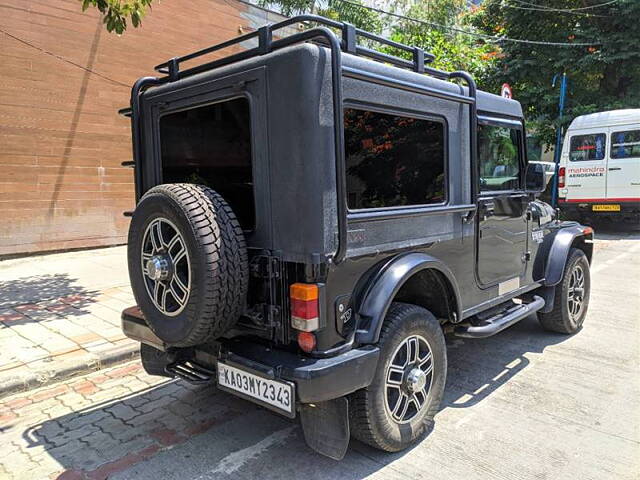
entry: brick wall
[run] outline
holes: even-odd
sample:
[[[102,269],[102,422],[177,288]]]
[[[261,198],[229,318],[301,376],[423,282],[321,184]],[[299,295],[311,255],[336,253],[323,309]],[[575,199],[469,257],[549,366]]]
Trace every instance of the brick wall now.
[[[139,29],[131,28],[120,37],[106,32],[97,12],[92,9],[82,13],[79,0],[0,0],[0,155],[0,256],[54,250],[120,244],[126,241],[128,221],[121,213],[134,205],[133,170],[119,166],[122,161],[131,159],[130,125],[128,119],[116,115],[117,109],[128,105],[131,84],[140,76],[153,74],[152,66],[171,57],[231,38],[275,18],[263,11],[232,0],[200,0],[155,2]]]

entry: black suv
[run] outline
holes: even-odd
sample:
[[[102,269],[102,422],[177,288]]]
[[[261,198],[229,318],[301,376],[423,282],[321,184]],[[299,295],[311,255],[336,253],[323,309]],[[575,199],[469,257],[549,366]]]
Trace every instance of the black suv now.
[[[220,388],[290,417],[299,416],[309,446],[337,460],[345,454],[350,435],[378,448],[393,452],[407,447],[427,431],[443,397],[447,370],[445,334],[474,338],[492,336],[536,311],[544,329],[569,335],[581,329],[589,301],[593,230],[574,222],[559,222],[552,208],[535,198],[545,187],[544,171],[525,159],[523,114],[519,102],[478,91],[468,72],[446,72],[428,66],[433,57],[420,49],[397,43],[337,21],[306,14],[158,65],[163,76],[140,78],[132,88],[131,107],[121,112],[131,118],[136,187],[138,203],[132,218],[128,243],[129,272],[137,306],[123,311],[123,332],[141,342],[141,361],[150,374],[180,377],[195,383],[216,382]],[[184,63],[232,46],[235,53],[181,70]]]

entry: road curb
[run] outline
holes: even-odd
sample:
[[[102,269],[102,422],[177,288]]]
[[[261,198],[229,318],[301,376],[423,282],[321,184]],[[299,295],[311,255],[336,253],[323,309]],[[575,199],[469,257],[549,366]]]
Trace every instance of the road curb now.
[[[96,371],[135,359],[139,357],[139,344],[135,342],[126,342],[126,344],[115,347],[99,354],[88,354],[76,359],[60,362],[53,360],[51,369],[40,369],[24,374],[0,378],[0,399],[15,393],[21,393],[67,379],[73,376]]]

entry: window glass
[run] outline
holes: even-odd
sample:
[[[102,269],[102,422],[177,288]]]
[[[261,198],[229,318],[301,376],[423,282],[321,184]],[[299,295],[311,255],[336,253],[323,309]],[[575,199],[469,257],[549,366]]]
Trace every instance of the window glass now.
[[[255,224],[255,215],[252,164],[250,110],[249,102],[245,97],[230,100],[190,109],[166,114],[160,118],[160,136],[162,152],[162,179],[164,183],[195,183],[211,187],[223,196],[233,209],[243,229],[253,231]]]
[[[374,208],[443,203],[445,199],[445,141],[444,126],[442,122],[356,109],[346,108],[344,116],[344,124],[347,179],[347,201],[350,209]]]
[[[480,125],[478,133],[478,153],[480,173],[480,185],[481,191],[515,190],[520,186],[520,153],[519,130],[515,128],[487,125]]]
[[[625,158],[640,157],[640,130],[631,130],[629,131],[613,132],[611,135],[611,158]]]
[[[579,135],[571,137],[570,146],[570,161],[584,161],[603,160],[605,155],[605,148],[606,138],[604,133],[596,133],[598,134]]]

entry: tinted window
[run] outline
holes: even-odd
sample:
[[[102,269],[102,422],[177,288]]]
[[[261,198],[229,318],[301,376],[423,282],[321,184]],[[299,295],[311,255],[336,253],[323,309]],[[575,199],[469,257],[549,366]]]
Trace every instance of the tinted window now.
[[[445,141],[444,126],[443,122],[354,109],[346,109],[344,118],[348,205],[352,209],[374,208],[441,203],[445,201]]]
[[[630,131],[613,132],[611,135],[611,158],[623,158],[640,157],[640,130],[632,130]]]
[[[500,126],[480,125],[478,133],[478,153],[480,172],[480,187],[482,191],[516,190],[520,184],[520,154],[519,129]]]
[[[605,153],[605,146],[606,138],[604,133],[597,133],[599,134],[579,135],[571,137],[570,148],[570,161],[581,161],[600,160],[604,159]]]
[[[242,227],[246,230],[254,229],[255,222],[252,167],[250,116],[249,102],[245,97],[226,101],[164,115],[160,120],[160,136],[162,152],[162,178],[164,183],[196,183],[211,187],[221,194],[234,210]]]

